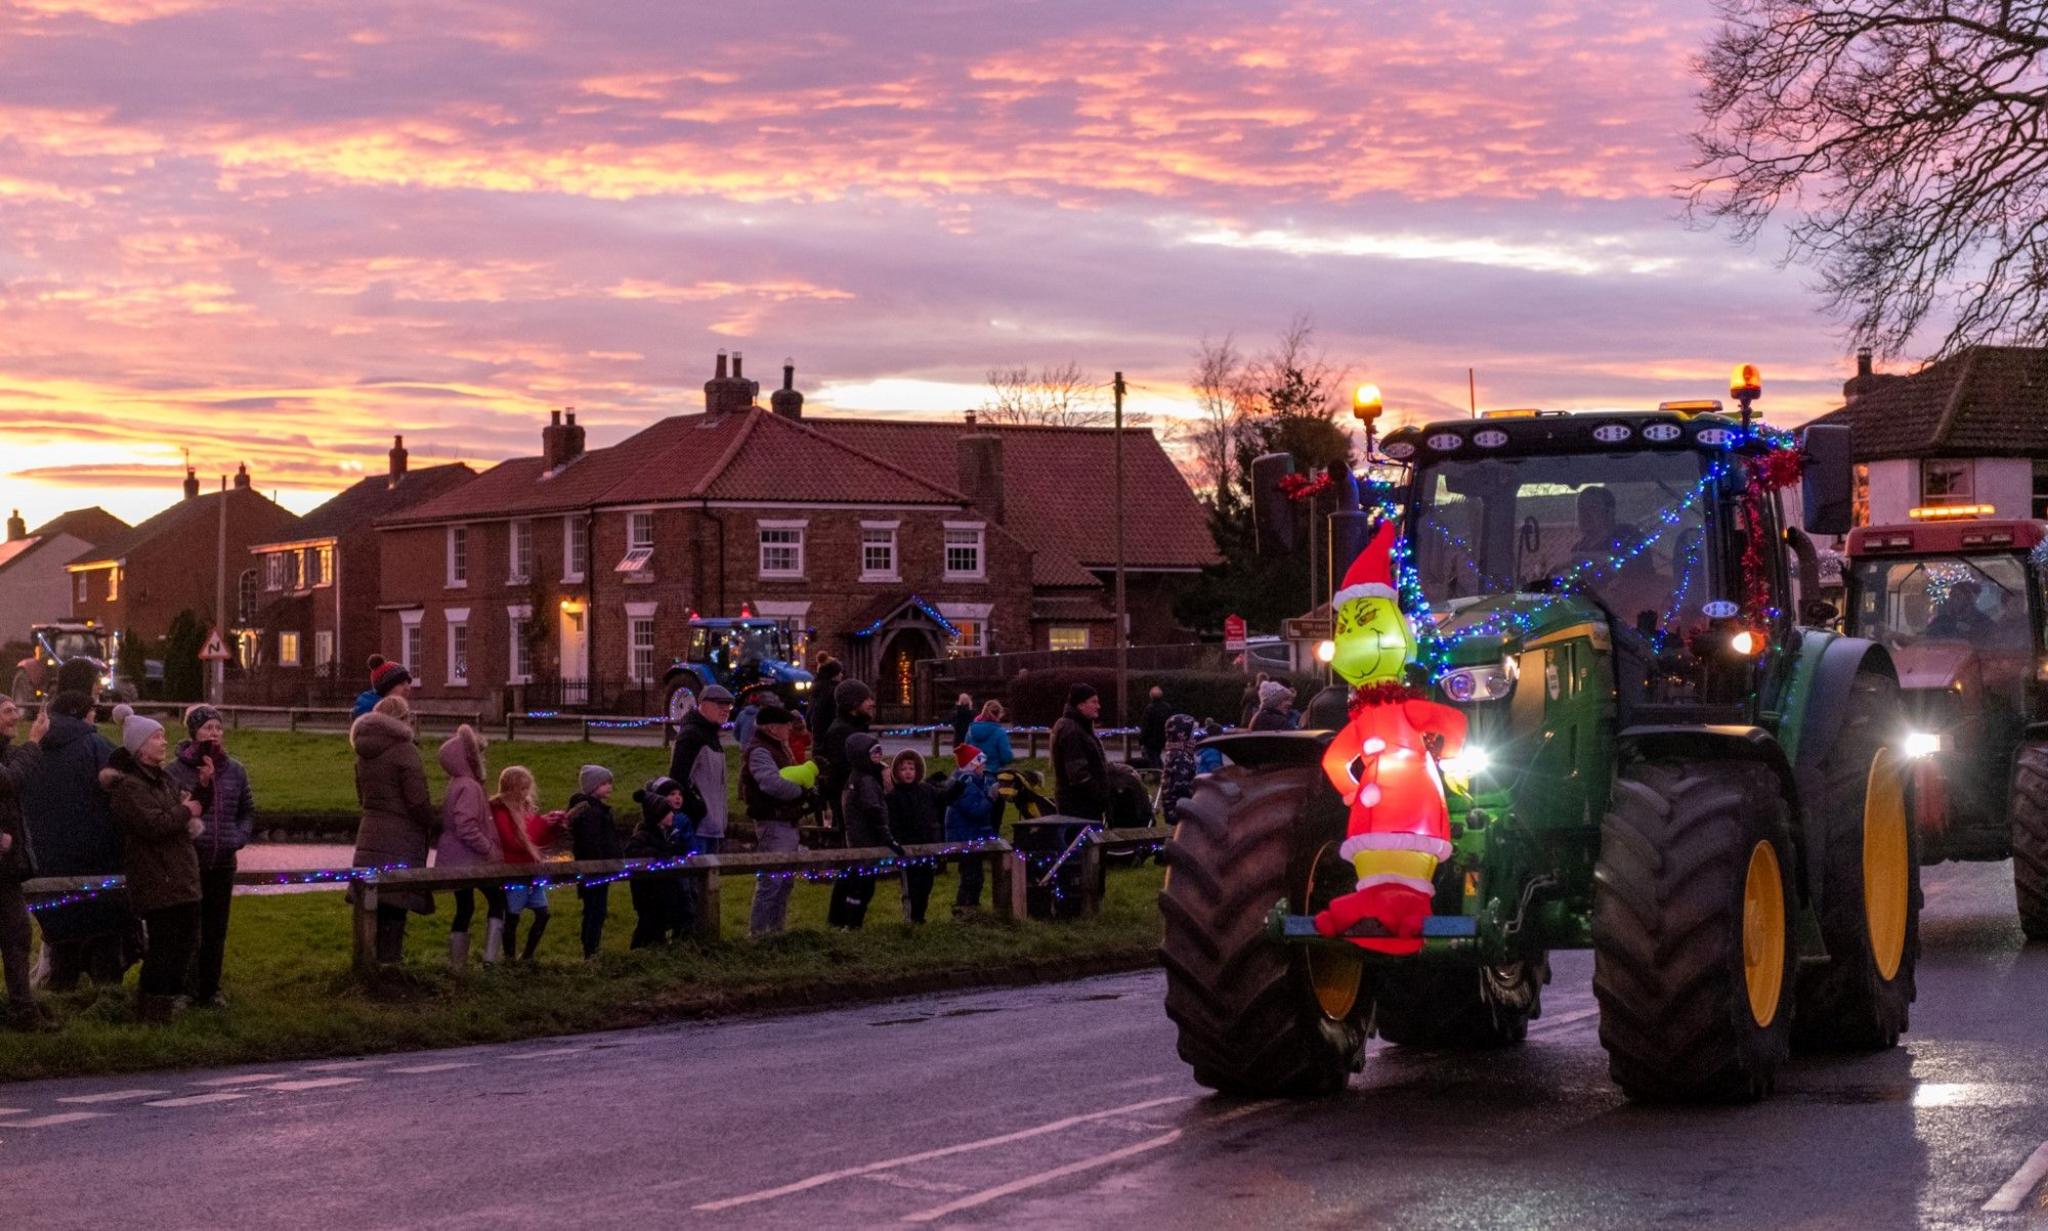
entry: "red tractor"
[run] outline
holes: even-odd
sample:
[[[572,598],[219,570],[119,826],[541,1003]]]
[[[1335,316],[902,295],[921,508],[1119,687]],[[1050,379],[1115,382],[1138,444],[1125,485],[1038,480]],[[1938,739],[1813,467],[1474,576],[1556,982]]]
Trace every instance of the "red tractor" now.
[[[2048,940],[2048,641],[2048,521],[1979,519],[1916,508],[1911,524],[1861,527],[1849,535],[1846,632],[1881,643],[1890,651],[1916,732],[1907,751],[1918,756],[1913,771],[1923,862],[2013,859],[2019,917],[2028,939]]]
[[[31,653],[17,662],[10,690],[14,700],[24,705],[46,700],[55,692],[58,673],[66,663],[79,658],[89,661],[95,666],[96,698],[109,697],[118,700],[133,700],[132,688],[117,688],[114,673],[118,639],[112,631],[86,622],[58,622],[34,625],[30,630]]]

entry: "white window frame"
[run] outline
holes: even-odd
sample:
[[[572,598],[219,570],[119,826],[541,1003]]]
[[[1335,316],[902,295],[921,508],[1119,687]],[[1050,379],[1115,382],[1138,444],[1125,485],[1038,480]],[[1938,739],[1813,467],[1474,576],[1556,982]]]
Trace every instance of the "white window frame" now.
[[[265,556],[265,590],[273,592],[283,591],[284,587],[285,572],[284,553],[274,552]]]
[[[948,657],[982,656],[989,652],[988,625],[993,608],[993,603],[942,603],[937,604],[938,612],[957,627],[974,626],[977,635],[971,640],[957,637],[950,640],[946,650]]]
[[[278,639],[276,666],[298,668],[301,664],[301,634],[295,630],[280,630],[277,635]]]
[[[334,639],[335,635],[333,630],[316,630],[314,634],[314,660],[313,665],[316,669],[331,667],[335,660]]]
[[[335,548],[331,545],[315,548],[312,553],[317,567],[318,581],[314,584],[319,588],[326,588],[334,585]]]
[[[987,574],[987,535],[985,522],[960,522],[948,521],[943,523],[942,554],[941,561],[944,581],[985,581]],[[972,570],[956,570],[953,566],[954,535],[971,534],[974,538],[975,566]]]
[[[1087,650],[1092,648],[1092,629],[1085,625],[1052,625],[1047,630],[1047,650],[1060,651]],[[1059,646],[1055,643],[1061,633],[1079,633],[1082,642],[1078,645]]]
[[[89,601],[90,597],[89,590],[89,572],[81,571],[76,574],[74,601],[81,602]]]
[[[566,583],[580,583],[585,580],[588,569],[586,550],[588,544],[587,531],[589,520],[588,514],[568,514],[563,516],[563,537],[564,543],[562,580]]]
[[[528,642],[528,635],[533,616],[531,604],[507,605],[507,683],[513,685],[528,684],[532,682],[531,646]]]
[[[445,653],[446,679],[450,687],[466,687],[470,681],[469,608],[449,608],[444,611],[445,626]],[[457,634],[458,629],[461,633],[460,653],[458,653]]]
[[[863,582],[896,582],[900,576],[900,552],[899,535],[900,521],[867,521],[860,522],[858,547],[859,555],[859,580]],[[886,551],[886,568],[871,567],[868,548],[873,545],[882,545]]]
[[[421,679],[421,659],[423,648],[423,625],[424,609],[416,609],[399,612],[401,631],[399,651],[401,664],[416,681]]]
[[[654,510],[631,510],[626,513],[626,553],[615,567],[615,572],[623,575],[626,582],[646,584],[655,580],[650,564],[654,553]]]
[[[453,589],[466,588],[468,579],[468,525],[451,525],[446,528],[446,588]]]
[[[804,580],[806,575],[807,528],[808,520],[775,520],[763,519],[757,523],[757,562],[759,578],[766,580]],[[768,553],[771,547],[778,549],[793,549],[795,565],[792,570],[768,569]],[[794,542],[770,544],[766,537],[769,532],[794,532]]]
[[[657,672],[656,645],[657,627],[654,619],[659,604],[654,602],[625,603],[626,621],[626,667],[628,683],[642,684],[653,682]],[[641,634],[644,629],[646,642],[641,643]],[[643,650],[645,655],[644,666],[641,660]]]
[[[535,558],[533,532],[533,522],[529,519],[517,519],[508,523],[508,584],[524,584],[532,580]]]

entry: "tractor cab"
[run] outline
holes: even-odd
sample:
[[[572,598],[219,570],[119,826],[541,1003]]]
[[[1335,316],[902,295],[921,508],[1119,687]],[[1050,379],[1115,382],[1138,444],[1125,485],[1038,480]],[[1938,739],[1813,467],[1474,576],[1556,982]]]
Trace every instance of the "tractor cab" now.
[[[1897,667],[1906,705],[1917,729],[1929,736],[1915,769],[1924,859],[2006,859],[2010,847],[2007,805],[2014,758],[2030,725],[2048,718],[2048,679],[2044,679],[2044,564],[2035,560],[2048,534],[2048,522],[1984,518],[1977,506],[1915,508],[1908,523],[1856,528],[1848,538],[1846,630],[1886,647]]]
[[[692,617],[689,622],[688,650],[685,663],[701,685],[718,684],[738,694],[744,690],[765,685],[773,689],[788,705],[808,702],[814,676],[797,664],[798,631],[791,620],[759,616],[745,616],[737,618]]]
[[[118,651],[118,637],[113,631],[87,622],[55,622],[35,625],[30,628],[31,653],[17,662],[10,693],[16,701],[23,704],[47,700],[56,690],[58,674],[64,665],[75,660],[85,660],[94,666],[97,693],[112,696],[117,688],[113,673]]]

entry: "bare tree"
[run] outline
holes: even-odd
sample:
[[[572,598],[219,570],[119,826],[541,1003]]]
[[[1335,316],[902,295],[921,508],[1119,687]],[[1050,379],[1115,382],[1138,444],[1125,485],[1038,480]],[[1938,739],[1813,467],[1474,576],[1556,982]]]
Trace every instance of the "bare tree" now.
[[[1218,342],[1204,335],[1195,354],[1195,366],[1191,379],[1199,414],[1177,426],[1176,434],[1192,448],[1201,481],[1210,487],[1215,500],[1224,500],[1230,484],[1236,440],[1236,426],[1246,394],[1243,357],[1235,348],[1233,334],[1227,334]]]
[[[1066,426],[1099,426],[1109,424],[1112,414],[1101,406],[1102,388],[1072,361],[1061,365],[1044,367],[1034,373],[1029,367],[993,368],[987,372],[988,393],[976,415],[985,422]]]
[[[1716,0],[1723,22],[1694,67],[1703,81],[1695,179],[1686,189],[1691,215],[1729,223],[1738,239],[1752,240],[1775,213],[1789,214],[1789,260],[1814,266],[1832,313],[1844,322],[1851,341],[1897,354],[1931,317],[1949,319],[1941,353],[1980,341],[2048,342],[2048,2],[2024,0]]]
[[[1280,333],[1273,348],[1245,366],[1240,395],[1240,409],[1246,413],[1268,415],[1284,419],[1298,417],[1330,420],[1345,406],[1348,371],[1331,366],[1326,353],[1314,346],[1315,328],[1312,318],[1305,313],[1296,315]]]

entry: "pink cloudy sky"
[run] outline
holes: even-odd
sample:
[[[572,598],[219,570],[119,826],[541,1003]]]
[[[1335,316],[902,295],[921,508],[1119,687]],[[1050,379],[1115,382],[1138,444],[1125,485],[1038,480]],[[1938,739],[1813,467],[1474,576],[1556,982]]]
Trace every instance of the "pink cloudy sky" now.
[[[546,407],[575,404],[603,443],[658,415],[695,408],[715,350],[741,348],[758,376],[791,354],[814,407],[965,409],[990,365],[1076,360],[1095,373],[1125,368],[1145,409],[1173,411],[1198,337],[1232,332],[1255,347],[1298,311],[1312,314],[1333,360],[1380,381],[1400,410],[1463,409],[1468,363],[1489,405],[1613,405],[1714,394],[1731,361],[1762,363],[1777,419],[1825,407],[1846,364],[1801,275],[1680,224],[1670,187],[1682,177],[1692,102],[1686,60],[1709,27],[1705,0],[1384,4],[1111,0],[752,0],[744,4],[523,4],[502,0],[11,0],[0,11],[0,484],[32,520],[91,501],[136,518],[173,494],[183,449],[208,476],[247,460],[260,486],[302,510],[381,460],[392,431],[404,431],[418,461],[532,453]]]

